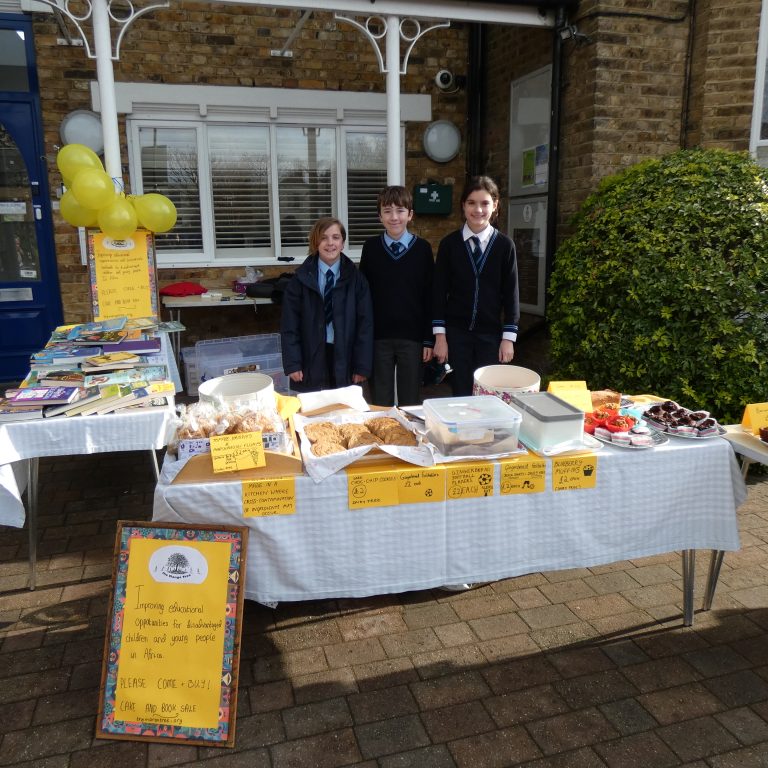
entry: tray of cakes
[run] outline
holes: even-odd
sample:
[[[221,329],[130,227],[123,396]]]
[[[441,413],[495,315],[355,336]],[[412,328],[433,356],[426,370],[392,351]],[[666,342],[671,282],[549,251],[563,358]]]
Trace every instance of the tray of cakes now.
[[[641,414],[651,427],[658,431],[673,437],[698,440],[719,437],[726,434],[726,430],[707,411],[687,409],[671,399],[650,406]]]
[[[635,450],[643,450],[659,446],[669,442],[667,436],[648,425],[646,421],[636,416],[624,409],[601,408],[585,415],[584,430],[601,442],[620,448]]]
[[[305,468],[310,477],[317,483],[343,468],[368,456],[385,453],[411,464],[422,466],[432,466],[434,462],[432,455],[410,423],[395,409],[365,412],[345,409],[310,417],[297,414],[294,418],[294,425],[300,440],[300,449]]]

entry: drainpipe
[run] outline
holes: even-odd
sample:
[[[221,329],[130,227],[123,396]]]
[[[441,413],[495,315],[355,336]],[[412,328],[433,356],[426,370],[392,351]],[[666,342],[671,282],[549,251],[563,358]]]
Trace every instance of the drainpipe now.
[[[480,23],[472,24],[469,41],[467,85],[466,89],[467,97],[467,158],[466,165],[468,177],[476,176],[483,172],[483,144],[482,129],[484,121],[486,95],[485,86],[486,56],[485,52],[487,35],[485,25]]]
[[[558,212],[559,171],[562,74],[562,40],[559,30],[565,25],[566,15],[564,6],[558,6],[556,14],[556,20],[553,31],[551,99],[550,142],[548,177],[547,221],[545,267],[545,314],[548,298],[548,290],[554,259]]]

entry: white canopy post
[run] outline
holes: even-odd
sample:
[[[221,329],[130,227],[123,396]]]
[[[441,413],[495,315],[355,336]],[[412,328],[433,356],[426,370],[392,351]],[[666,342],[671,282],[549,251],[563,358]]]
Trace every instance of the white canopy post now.
[[[386,36],[386,84],[387,106],[387,182],[389,186],[402,184],[400,109],[400,23],[398,16],[388,16],[386,20],[387,25]]]

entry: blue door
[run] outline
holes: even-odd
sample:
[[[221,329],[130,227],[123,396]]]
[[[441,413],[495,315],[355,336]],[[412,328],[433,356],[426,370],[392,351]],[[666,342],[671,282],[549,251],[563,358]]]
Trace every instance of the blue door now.
[[[62,323],[62,309],[53,238],[53,225],[48,188],[33,48],[31,23],[22,16],[0,15],[0,49],[4,53],[0,73],[0,382],[18,382],[29,369],[29,356],[44,345],[54,327]]]

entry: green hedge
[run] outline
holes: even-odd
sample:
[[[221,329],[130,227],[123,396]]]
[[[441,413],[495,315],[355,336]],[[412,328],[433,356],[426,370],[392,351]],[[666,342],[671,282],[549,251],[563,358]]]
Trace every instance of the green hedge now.
[[[715,150],[685,150],[639,164],[603,181],[574,218],[572,235],[556,251],[548,308],[552,341],[551,352],[556,378],[586,379],[591,389],[611,387],[629,393],[654,393],[675,399],[688,407],[705,408],[724,423],[740,420],[745,403],[768,401],[768,175],[747,154]]]

